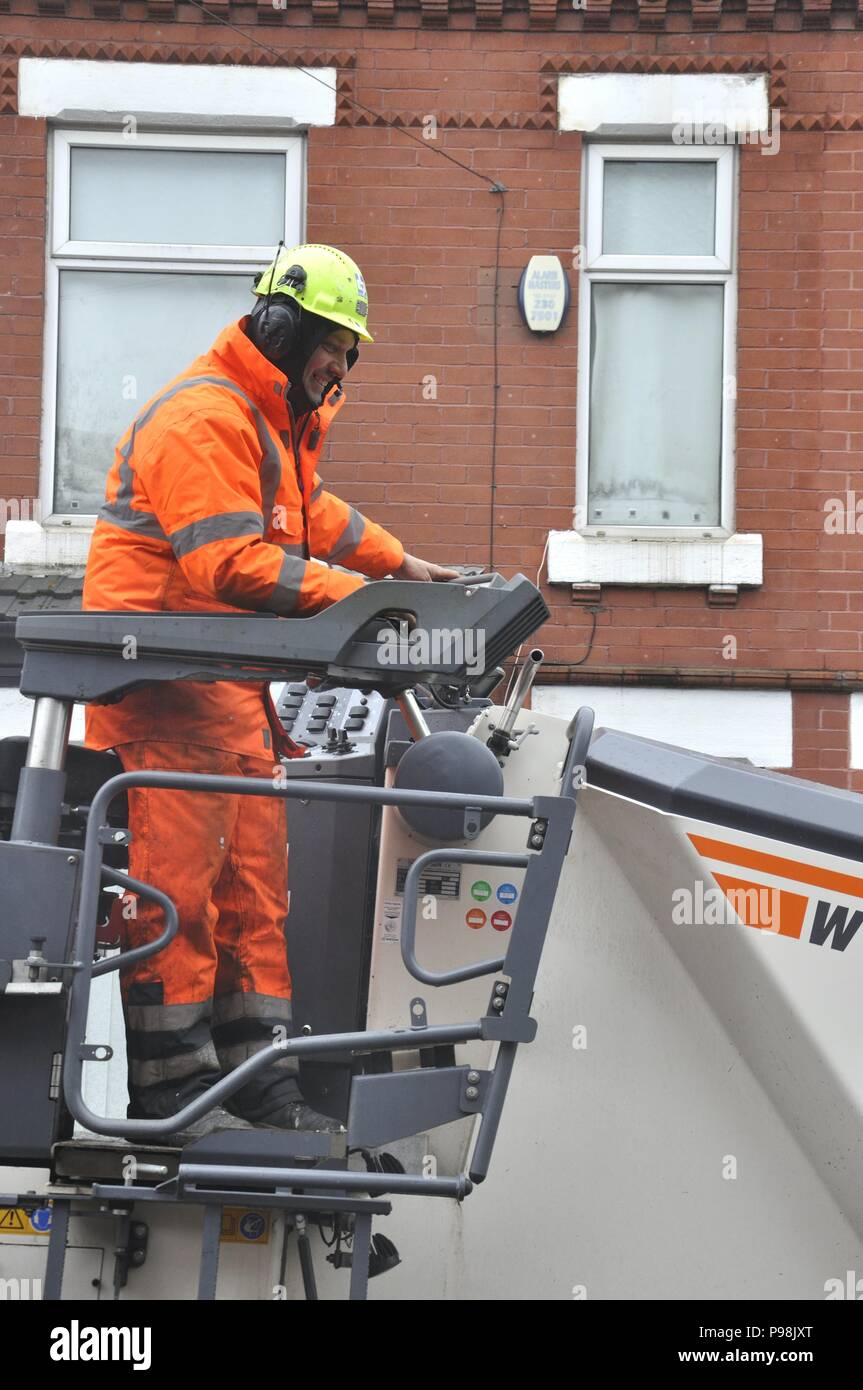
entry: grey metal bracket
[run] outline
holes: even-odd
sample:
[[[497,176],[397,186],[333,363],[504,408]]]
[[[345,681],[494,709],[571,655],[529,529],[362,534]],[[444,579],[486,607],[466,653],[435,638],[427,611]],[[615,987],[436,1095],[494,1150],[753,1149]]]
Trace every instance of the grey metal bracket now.
[[[407,1138],[481,1111],[487,1091],[488,1074],[466,1066],[451,1066],[362,1075],[355,1078],[351,1092],[348,1127],[352,1146],[370,1147]]]
[[[118,828],[105,825],[101,825],[98,830],[97,839],[99,844],[115,846],[128,846],[132,841],[131,831],[127,828]]]
[[[505,1007],[509,986],[507,982],[501,981],[495,982],[489,1004],[489,1012],[492,1016],[502,1014]]]
[[[61,974],[81,968],[78,963],[48,961],[40,950],[45,938],[33,938],[32,950],[27,957],[0,962],[0,992],[11,997],[17,996],[60,995],[65,988],[62,979],[48,978],[47,972],[52,971]]]
[[[523,1043],[530,1043],[535,1039],[537,1031],[537,1021],[529,1016],[522,1016],[510,1019],[503,1017],[487,1017],[482,1020],[482,1036],[484,1040],[489,1041]]]
[[[488,1088],[489,1079],[492,1074],[488,1071],[482,1071],[472,1068],[467,1068],[464,1075],[464,1085],[461,1100],[461,1108],[467,1114],[474,1114],[481,1111]]]
[[[127,1285],[129,1268],[140,1268],[146,1263],[149,1235],[149,1228],[146,1222],[132,1218],[131,1209],[116,1216],[118,1224],[118,1237],[115,1252],[114,1283],[115,1294]]]
[[[109,1062],[113,1057],[113,1050],[111,1046],[107,1044],[94,1044],[82,1043],[78,1050],[78,1056],[83,1061]]]
[[[481,827],[481,812],[479,807],[469,806],[464,809],[463,834],[463,838],[470,840],[478,837]]]
[[[543,818],[538,818],[532,822],[529,833],[527,842],[528,848],[540,851],[543,847],[548,826],[548,821]]]
[[[411,1028],[420,1030],[428,1027],[428,1019],[426,1001],[421,997],[415,997],[410,1002],[410,1024]]]

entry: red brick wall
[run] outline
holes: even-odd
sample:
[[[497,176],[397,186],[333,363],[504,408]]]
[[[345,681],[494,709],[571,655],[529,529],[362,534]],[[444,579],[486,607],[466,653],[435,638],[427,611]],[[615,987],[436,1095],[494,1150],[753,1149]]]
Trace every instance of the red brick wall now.
[[[0,494],[5,499],[31,499],[38,495],[39,434],[42,396],[42,341],[45,240],[46,168],[46,135],[44,122],[8,115],[0,116]]]
[[[658,667],[675,679],[762,686],[807,685],[795,697],[796,766],[802,774],[847,779],[847,696],[837,692],[838,674],[862,682],[863,544],[859,536],[824,533],[824,501],[856,489],[863,502],[863,339],[863,34],[852,29],[802,29],[800,13],[779,12],[775,32],[750,27],[747,13],[717,13],[717,28],[694,29],[689,11],[658,12],[654,30],[639,28],[635,14],[617,14],[606,32],[561,7],[557,30],[529,28],[526,4],[505,13],[503,27],[478,27],[471,10],[454,10],[448,27],[421,25],[419,9],[403,10],[394,28],[367,25],[365,5],[341,5],[340,24],[309,26],[307,5],[251,29],[268,46],[347,55],[341,70],[358,101],[393,112],[439,118],[438,140],[416,144],[387,127],[346,124],[310,132],[307,236],[340,243],[358,259],[368,280],[374,346],[364,350],[325,470],[329,485],[395,531],[413,551],[439,561],[489,560],[493,377],[492,281],[499,200],[484,183],[435,155],[438,148],[508,186],[501,243],[498,442],[493,513],[495,566],[536,576],[549,528],[569,528],[574,500],[576,304],[563,331],[548,341],[530,336],[516,314],[515,285],[531,253],[557,253],[567,266],[579,238],[580,137],[534,126],[549,118],[544,58],[641,63],[650,72],[696,57],[706,71],[744,60],[773,69],[774,99],[782,102],[780,153],[769,157],[753,146],[741,151],[737,436],[737,528],[765,536],[765,582],[729,608],[709,608],[705,590],[605,589],[589,659],[575,673],[569,668],[585,654],[593,620],[564,587],[544,588],[553,616],[542,636],[551,670],[567,680]],[[0,473],[4,489],[29,496],[37,489],[46,131],[43,123],[0,114]],[[0,15],[8,61],[23,36],[113,43],[119,57],[141,43],[169,44],[175,57],[192,60],[219,43],[237,45],[234,60],[257,57],[253,44],[211,24]],[[437,400],[423,399],[423,379],[437,379]],[[509,116],[518,129],[491,128]]]

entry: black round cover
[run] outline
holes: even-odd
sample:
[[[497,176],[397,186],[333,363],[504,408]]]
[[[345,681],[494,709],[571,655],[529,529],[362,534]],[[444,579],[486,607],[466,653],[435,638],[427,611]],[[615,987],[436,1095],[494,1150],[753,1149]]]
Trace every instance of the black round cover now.
[[[398,763],[394,781],[395,788],[481,795],[503,795],[503,773],[496,757],[485,744],[465,733],[441,730],[411,745]],[[400,813],[412,830],[430,840],[460,842],[464,840],[464,809],[429,807],[399,807]],[[481,816],[482,829],[492,821],[494,812],[484,812]]]

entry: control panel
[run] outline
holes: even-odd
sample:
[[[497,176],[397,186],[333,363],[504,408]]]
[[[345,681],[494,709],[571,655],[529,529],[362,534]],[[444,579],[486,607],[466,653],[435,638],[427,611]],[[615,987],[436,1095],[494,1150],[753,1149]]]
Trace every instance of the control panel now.
[[[350,753],[359,745],[365,748],[378,738],[389,702],[380,693],[344,688],[323,689],[309,686],[306,681],[286,684],[277,700],[277,712],[285,730],[296,742],[338,756]]]

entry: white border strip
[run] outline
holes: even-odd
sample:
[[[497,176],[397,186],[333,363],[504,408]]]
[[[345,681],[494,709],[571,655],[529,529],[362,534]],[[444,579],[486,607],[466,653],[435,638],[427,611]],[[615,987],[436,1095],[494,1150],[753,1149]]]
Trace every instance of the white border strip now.
[[[562,74],[558,94],[559,129],[611,133],[653,133],[685,123],[704,126],[720,125],[733,133],[766,131],[769,123],[768,75],[764,73],[738,74]]]
[[[269,68],[246,66],[139,63],[69,59],[22,58],[19,67],[19,112],[21,116],[51,118],[74,115],[114,113],[133,116],[194,117],[266,120],[306,126],[332,126],[335,122],[337,70],[333,67],[311,69],[283,67]]]

